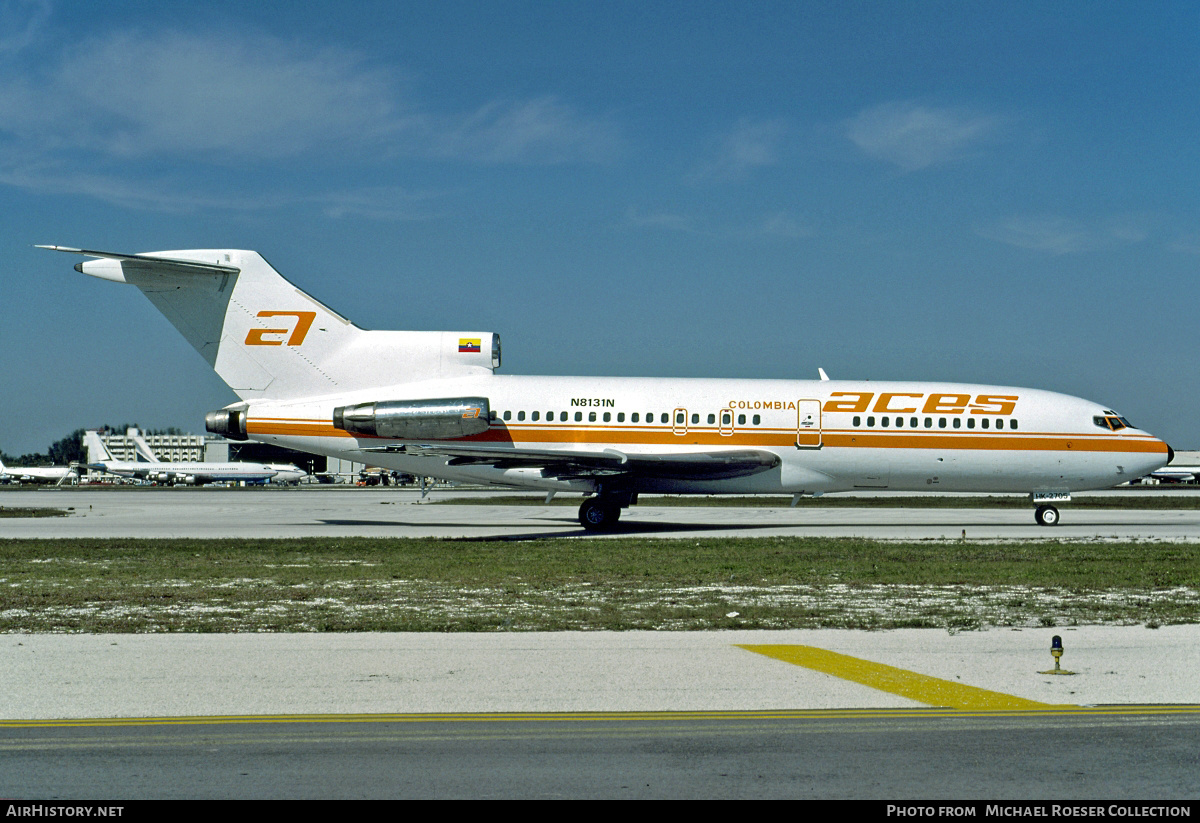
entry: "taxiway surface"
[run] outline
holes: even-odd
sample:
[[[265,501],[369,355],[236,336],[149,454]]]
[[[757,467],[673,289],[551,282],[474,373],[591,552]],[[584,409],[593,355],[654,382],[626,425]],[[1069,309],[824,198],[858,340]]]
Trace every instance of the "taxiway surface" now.
[[[1159,629],[1087,627],[1062,630],[1068,675],[1050,675],[1049,629],[951,634],[941,630],[474,634],[5,636],[0,641],[0,781],[11,798],[694,798],[1055,799],[1187,799],[1195,797],[1195,735],[1199,725],[1200,628],[1179,626]]]
[[[176,488],[170,489],[103,490],[53,489],[5,495],[0,502],[10,506],[45,506],[70,510],[69,517],[0,519],[0,537],[200,537],[450,537],[528,539],[542,537],[589,536],[577,522],[575,505],[494,505],[484,495],[470,503],[438,504],[455,492],[435,492],[423,501],[418,491],[321,488],[286,490]],[[965,535],[972,539],[1142,539],[1200,541],[1200,510],[1096,510],[1063,506],[1061,525],[1043,528],[1034,524],[1032,509],[857,508],[700,506],[696,507],[655,506],[650,502],[627,509],[612,536],[630,535],[669,538],[790,535],[895,539],[956,539]]]

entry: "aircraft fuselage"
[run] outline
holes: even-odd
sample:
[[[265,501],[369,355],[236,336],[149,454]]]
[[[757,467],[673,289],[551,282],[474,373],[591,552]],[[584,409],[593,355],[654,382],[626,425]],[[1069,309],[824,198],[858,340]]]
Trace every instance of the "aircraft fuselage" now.
[[[334,408],[361,402],[478,395],[489,399],[492,417],[485,432],[444,442],[533,450],[611,449],[624,454],[750,449],[777,454],[779,465],[747,476],[715,479],[641,477],[631,479],[632,491],[682,493],[815,493],[867,489],[997,492],[1074,491],[1109,487],[1145,474],[1164,463],[1168,446],[1146,432],[1126,426],[1117,430],[1096,424],[1096,418],[1113,419],[1114,413],[1091,401],[1041,390],[983,385],[903,382],[493,376],[414,382],[327,398],[283,402],[255,401],[247,409],[247,433],[252,439],[408,472],[468,482],[501,483],[548,489],[593,491],[604,476],[559,479],[536,469],[447,464],[445,458],[379,451],[384,445],[404,442],[396,438],[356,435],[332,426]]]

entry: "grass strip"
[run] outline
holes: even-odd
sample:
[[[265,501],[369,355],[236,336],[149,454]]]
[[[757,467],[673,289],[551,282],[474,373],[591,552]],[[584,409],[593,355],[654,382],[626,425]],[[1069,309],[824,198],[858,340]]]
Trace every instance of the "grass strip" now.
[[[512,541],[412,539],[180,540],[81,539],[63,540],[0,540],[0,632],[443,631],[941,627],[954,630],[994,626],[1059,626],[1103,623],[1157,625],[1200,622],[1200,545],[1170,542],[1040,542],[995,544],[964,541],[883,542],[851,538],[782,537],[667,541],[634,538]]]
[[[0,518],[21,518],[66,516],[70,514],[70,510],[50,507],[10,507],[0,506]]]

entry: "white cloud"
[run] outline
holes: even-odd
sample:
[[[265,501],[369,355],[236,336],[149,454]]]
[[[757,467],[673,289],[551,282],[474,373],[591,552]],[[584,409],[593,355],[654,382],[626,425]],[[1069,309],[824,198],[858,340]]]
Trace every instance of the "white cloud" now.
[[[51,14],[51,6],[49,0],[4,0],[0,5],[0,58],[19,52],[31,44]]]
[[[308,199],[317,204],[325,215],[333,219],[352,218],[363,218],[386,222],[426,219],[431,216],[428,206],[435,196],[427,193],[414,194],[398,187],[381,186],[355,190],[325,193]]]
[[[186,213],[206,209],[221,209],[233,211],[244,211],[278,207],[285,201],[276,194],[259,194],[249,195],[228,193],[209,195],[198,193],[194,188],[164,179],[145,179],[131,180],[119,175],[75,169],[54,163],[15,163],[5,162],[0,165],[0,184],[47,194],[60,194],[90,197],[122,207],[140,210],[170,213]]]
[[[764,120],[754,121],[742,119],[730,131],[714,139],[709,159],[702,163],[690,176],[694,180],[711,179],[739,179],[758,169],[774,165],[779,162],[783,142],[787,134],[787,127],[782,120]]]
[[[1091,223],[1055,215],[1016,216],[976,228],[976,232],[981,236],[1021,248],[1059,255],[1089,252],[1144,241],[1148,235],[1142,219],[1135,217],[1112,218]]]
[[[891,102],[863,110],[845,124],[845,135],[867,155],[895,165],[906,171],[915,171],[931,166],[959,160],[978,150],[980,144],[995,134],[1003,122],[1002,118],[948,108],[936,108],[905,102]]]
[[[695,220],[691,217],[669,212],[661,212],[644,213],[636,208],[630,208],[626,215],[626,220],[630,225],[640,228],[662,229],[670,231],[685,233],[693,233],[697,231]]]
[[[470,115],[441,118],[430,137],[430,143],[436,153],[488,163],[552,164],[571,162],[607,162],[621,153],[623,141],[618,127],[607,118],[584,116],[554,97],[549,96],[525,101],[495,101],[481,107]]]
[[[376,142],[406,125],[397,107],[398,83],[383,71],[372,69],[354,55],[337,49],[307,50],[277,40],[176,33],[137,35],[127,32],[78,43],[41,71],[0,74],[0,130],[29,141],[46,141],[56,149],[84,149],[110,158],[135,158],[158,155],[271,158],[296,156],[319,148],[357,146]]]
[[[723,224],[683,214],[662,211],[645,213],[635,208],[630,208],[626,214],[626,224],[641,229],[649,229],[727,239],[760,241],[797,240],[816,236],[816,230],[810,223],[787,212],[781,211],[767,214],[735,225],[727,222]]]
[[[376,68],[354,53],[332,47],[315,50],[269,39],[244,39],[177,33],[149,37],[123,33],[81,45],[70,52],[37,87],[19,78],[0,87],[1,130],[31,135],[50,132],[64,142],[112,156],[180,155],[284,159],[318,152],[386,149],[393,154],[447,157],[487,163],[551,163],[607,160],[620,144],[619,129],[607,119],[584,117],[554,97],[488,103],[469,113],[447,114],[432,113],[404,100],[401,81],[387,70]]]
[[[278,167],[303,162],[311,169],[351,168],[388,170],[407,157],[487,164],[543,164],[607,162],[622,150],[621,129],[609,118],[584,115],[554,96],[486,103],[466,112],[436,112],[416,101],[396,69],[379,66],[361,54],[335,46],[315,47],[258,34],[201,31],[144,33],[125,31],[82,40],[51,55],[0,62],[0,181],[34,190],[90,195],[125,206],[173,210],[189,203],[236,203],[237,195],[194,193],[177,198],[150,178],[202,174],[206,168],[258,172],[265,164]],[[384,187],[358,193],[328,192],[326,208],[334,214],[410,214],[412,195],[377,197]],[[278,202],[299,202],[307,196],[279,193]],[[265,203],[270,201],[249,195],[240,202]]]
[[[54,83],[90,113],[91,138],[112,154],[216,152],[257,157],[294,156],[321,146],[372,143],[402,124],[396,109],[394,81],[381,72],[371,70],[350,54],[329,48],[306,54],[278,41],[242,41],[174,34],[146,39],[125,34],[71,53],[58,71]]]
[[[755,232],[758,236],[788,239],[801,239],[814,236],[816,231],[812,224],[785,212],[776,212],[765,217]]]
[[[1192,233],[1182,234],[1169,244],[1169,248],[1173,251],[1191,254],[1200,254],[1200,233]]]
[[[233,212],[252,212],[302,205],[314,206],[331,219],[360,218],[386,222],[428,219],[433,212],[433,205],[441,195],[426,192],[414,193],[397,186],[369,186],[357,189],[311,193],[287,192],[277,190],[206,194],[179,182],[165,178],[127,180],[118,175],[74,170],[45,165],[7,167],[0,163],[0,184],[42,193],[87,196],[129,209],[178,214],[217,210]]]

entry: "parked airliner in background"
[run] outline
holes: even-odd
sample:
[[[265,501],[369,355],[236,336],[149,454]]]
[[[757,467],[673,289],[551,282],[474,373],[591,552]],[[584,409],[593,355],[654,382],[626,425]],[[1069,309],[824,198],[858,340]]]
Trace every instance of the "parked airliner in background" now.
[[[1147,477],[1161,482],[1174,483],[1189,483],[1195,481],[1200,472],[1200,465],[1181,465],[1177,466],[1167,466],[1150,473]]]
[[[0,479],[16,482],[54,483],[58,485],[76,480],[79,474],[77,468],[73,466],[31,467],[7,467],[0,460]]]
[[[712,494],[787,493],[795,496],[861,489],[1028,493],[1036,507],[1036,522],[1052,526],[1060,517],[1055,505],[1074,491],[1109,487],[1159,469],[1170,459],[1170,447],[1108,408],[1086,400],[1041,390],[953,383],[501,376],[494,373],[501,363],[499,336],[483,332],[364,331],[286,281],[257,252],[227,249],[170,251],[132,255],[53,246],[41,247],[98,258],[75,265],[82,273],[139,287],[242,400],[206,416],[208,431],[455,481],[585,493],[578,519],[589,530],[610,528],[640,493]]]
[[[192,476],[207,477],[212,466],[221,469],[231,466],[246,467],[246,463],[164,463],[151,448],[149,444],[137,429],[129,429],[125,436],[133,442],[137,455],[148,464],[151,472],[149,479],[161,482],[183,482],[177,478]],[[266,463],[265,467],[275,470],[276,474],[270,478],[271,482],[283,484],[296,484],[309,473],[292,464],[280,464]]]
[[[84,442],[89,454],[89,461],[86,468],[124,477],[163,483],[190,485],[202,485],[215,482],[234,482],[265,483],[280,473],[269,465],[258,463],[226,462],[175,462],[171,463],[115,460],[96,431],[85,431]]]

